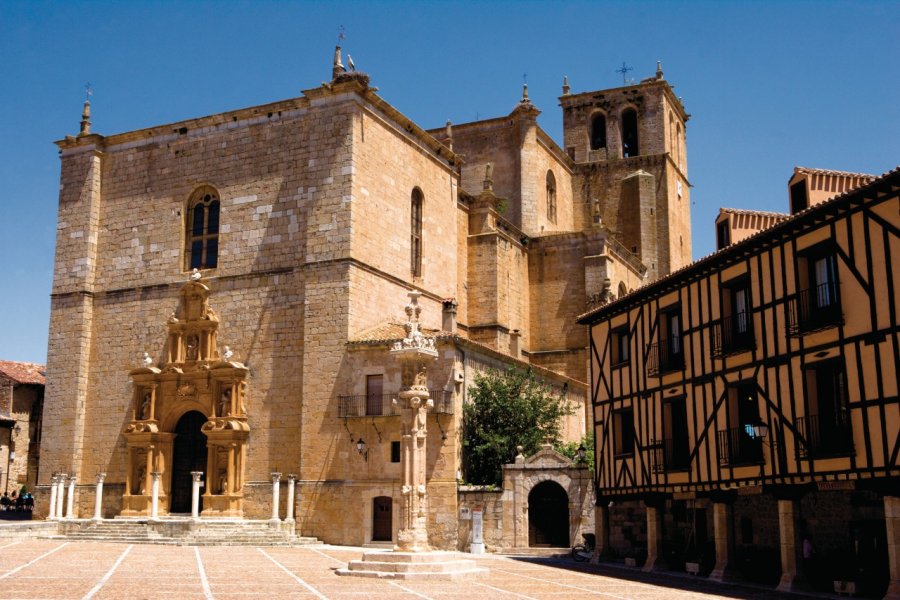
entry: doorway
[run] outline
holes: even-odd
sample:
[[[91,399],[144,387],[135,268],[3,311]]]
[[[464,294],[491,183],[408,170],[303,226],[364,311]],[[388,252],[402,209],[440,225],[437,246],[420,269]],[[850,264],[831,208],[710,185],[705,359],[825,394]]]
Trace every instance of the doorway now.
[[[557,483],[553,481],[543,481],[535,486],[528,495],[529,536],[529,547],[566,547],[570,546],[568,496],[565,490]]]
[[[392,541],[392,497],[380,496],[373,499],[372,541]]]
[[[201,432],[201,428],[207,420],[206,416],[196,411],[191,411],[184,414],[177,423],[175,430],[169,500],[169,513],[187,513],[191,512],[192,471],[205,471],[207,466],[207,451],[206,436]],[[201,493],[200,500],[200,510],[202,510],[203,497]]]

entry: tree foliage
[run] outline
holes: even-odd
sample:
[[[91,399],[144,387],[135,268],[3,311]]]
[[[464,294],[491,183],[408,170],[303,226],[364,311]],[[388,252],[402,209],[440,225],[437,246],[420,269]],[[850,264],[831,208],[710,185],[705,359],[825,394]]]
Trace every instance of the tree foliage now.
[[[584,464],[593,470],[595,453],[594,448],[594,433],[593,429],[589,428],[585,436],[580,441],[576,441],[564,443],[559,443],[555,445],[555,449],[562,454],[574,461],[577,461],[577,452],[580,445],[585,448],[585,453]]]
[[[502,465],[513,461],[517,452],[516,447],[521,445],[526,455],[535,453],[545,441],[559,442],[561,417],[572,413],[572,408],[563,396],[537,377],[531,369],[512,368],[504,371],[491,370],[475,377],[474,383],[468,390],[468,402],[464,405],[463,424],[463,449],[466,481],[475,484],[500,484],[502,480]]]

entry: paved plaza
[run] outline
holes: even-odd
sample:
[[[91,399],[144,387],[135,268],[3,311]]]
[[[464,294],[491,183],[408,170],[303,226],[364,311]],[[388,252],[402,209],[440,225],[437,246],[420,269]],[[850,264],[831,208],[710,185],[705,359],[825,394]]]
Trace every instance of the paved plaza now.
[[[474,558],[490,570],[488,575],[451,582],[417,581],[394,581],[337,576],[334,571],[361,556],[362,549],[322,545],[298,547],[196,547],[79,542],[30,539],[0,542],[0,599],[82,598],[87,599],[146,599],[155,598],[243,600],[254,598],[280,599],[289,598],[322,600],[392,598],[449,600],[501,598],[544,599],[594,598],[655,600],[675,600],[725,598],[760,599],[798,596],[780,596],[767,590],[717,585],[701,580],[639,573],[635,570],[577,564],[567,559],[521,559],[487,555]]]

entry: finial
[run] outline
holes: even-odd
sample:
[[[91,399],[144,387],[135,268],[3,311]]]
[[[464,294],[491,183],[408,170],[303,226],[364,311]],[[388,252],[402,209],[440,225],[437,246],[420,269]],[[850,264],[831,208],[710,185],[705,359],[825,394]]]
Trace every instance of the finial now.
[[[570,88],[568,80],[568,77],[564,75],[564,77],[562,89],[563,95],[569,95],[570,93]]]
[[[224,347],[224,352],[223,356],[225,360],[225,361],[229,361],[234,354],[234,352],[230,349],[229,345]]]
[[[657,79],[663,79],[663,73],[661,65],[661,61],[657,61],[656,76]]]
[[[93,92],[92,88],[89,82],[85,86],[86,95],[83,107],[82,118],[80,124],[80,128],[79,137],[89,135],[91,126],[90,117],[90,97],[92,96]]]
[[[448,119],[445,126],[445,132],[447,139],[446,144],[451,151],[453,149],[452,126],[452,122]]]
[[[521,101],[519,101],[523,104],[531,102],[528,97],[527,74],[523,74],[523,91]]]
[[[483,183],[483,190],[492,190],[492,163],[487,163],[485,169],[485,177]]]
[[[202,277],[202,273],[196,268],[194,268],[190,276],[190,281],[194,282],[199,281]]]
[[[153,359],[151,358],[147,352],[143,352],[142,362],[145,367],[147,368],[151,367],[153,363]]]
[[[355,65],[351,55],[350,55],[348,51],[348,68],[351,72],[355,71]]]

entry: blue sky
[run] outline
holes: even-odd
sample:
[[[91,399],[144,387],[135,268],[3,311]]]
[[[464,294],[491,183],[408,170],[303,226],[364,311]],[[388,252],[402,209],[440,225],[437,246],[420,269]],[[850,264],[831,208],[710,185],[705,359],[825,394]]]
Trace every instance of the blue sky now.
[[[543,112],[539,123],[559,142],[562,118],[557,105],[563,75],[568,75],[573,93],[622,85],[615,69],[626,60],[636,80],[653,74],[657,59],[692,117],[687,128],[689,175],[692,185],[693,252],[696,259],[714,250],[712,222],[720,206],[785,211],[787,182],[794,165],[882,173],[900,164],[900,2],[404,2],[327,3],[300,2],[0,2],[0,240],[0,359],[45,361],[60,166],[53,141],[77,133],[85,82],[93,84],[93,132],[111,134],[296,96],[329,78],[331,56],[340,24],[346,29],[345,48],[387,101],[425,128],[507,114],[519,98],[525,73],[531,98]]]

